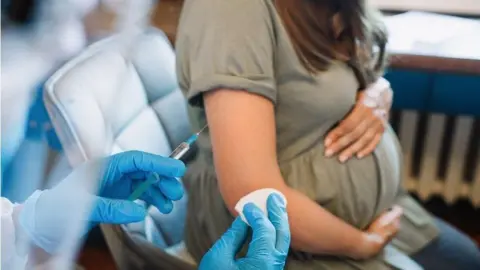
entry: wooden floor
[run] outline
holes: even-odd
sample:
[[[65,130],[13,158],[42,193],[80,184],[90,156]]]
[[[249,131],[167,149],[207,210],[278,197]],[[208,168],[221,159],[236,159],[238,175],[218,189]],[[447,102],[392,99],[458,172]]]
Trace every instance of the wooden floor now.
[[[468,234],[480,245],[480,209],[475,210],[467,201],[461,201],[457,203],[452,207],[448,207],[440,198],[433,198],[425,204],[426,208],[436,215],[446,220],[455,226],[459,228]],[[78,262],[82,266],[87,270],[116,270],[116,267],[103,239],[99,230],[95,229],[90,235],[80,255]]]

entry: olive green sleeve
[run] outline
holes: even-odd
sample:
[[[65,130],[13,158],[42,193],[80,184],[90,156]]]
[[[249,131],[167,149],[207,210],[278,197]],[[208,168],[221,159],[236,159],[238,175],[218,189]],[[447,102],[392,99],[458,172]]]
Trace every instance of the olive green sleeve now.
[[[186,2],[181,18],[177,38],[177,73],[181,87],[190,103],[195,106],[202,106],[202,96],[204,92],[220,89],[227,89],[245,91],[260,95],[275,103],[277,98],[274,65],[274,51],[275,37],[272,22],[271,13],[264,0],[195,0]]]

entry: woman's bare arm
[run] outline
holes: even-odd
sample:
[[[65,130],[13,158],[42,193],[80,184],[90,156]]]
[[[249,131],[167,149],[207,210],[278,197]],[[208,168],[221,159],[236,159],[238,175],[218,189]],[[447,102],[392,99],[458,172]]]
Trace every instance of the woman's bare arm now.
[[[242,197],[252,191],[262,188],[274,188],[282,192],[288,200],[288,211],[292,236],[292,246],[299,250],[317,254],[328,254],[355,257],[362,242],[363,233],[335,216],[301,193],[290,188],[285,184],[279,169],[276,154],[276,147],[274,107],[270,101],[260,96],[243,91],[227,90],[221,89],[204,94],[204,98],[208,122],[212,141],[215,165],[221,193],[231,213],[237,215],[234,209],[236,202]]]

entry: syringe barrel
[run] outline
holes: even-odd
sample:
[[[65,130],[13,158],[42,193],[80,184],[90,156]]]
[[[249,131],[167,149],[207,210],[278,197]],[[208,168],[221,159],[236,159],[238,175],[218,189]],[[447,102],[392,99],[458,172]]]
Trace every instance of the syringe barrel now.
[[[169,157],[175,159],[181,159],[185,153],[189,150],[190,146],[188,143],[182,142],[170,155]]]

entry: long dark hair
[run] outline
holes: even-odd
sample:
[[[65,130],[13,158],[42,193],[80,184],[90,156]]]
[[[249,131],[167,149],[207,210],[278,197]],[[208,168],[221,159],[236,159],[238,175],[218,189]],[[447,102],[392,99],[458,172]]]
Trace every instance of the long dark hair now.
[[[343,61],[353,68],[362,89],[375,80],[382,71],[386,63],[386,56],[385,49],[387,41],[387,34],[384,26],[380,19],[382,15],[377,11],[366,6],[366,0],[274,0],[279,14],[282,19],[286,29],[292,40],[293,45],[301,62],[308,71],[314,73],[326,70],[333,60]]]

